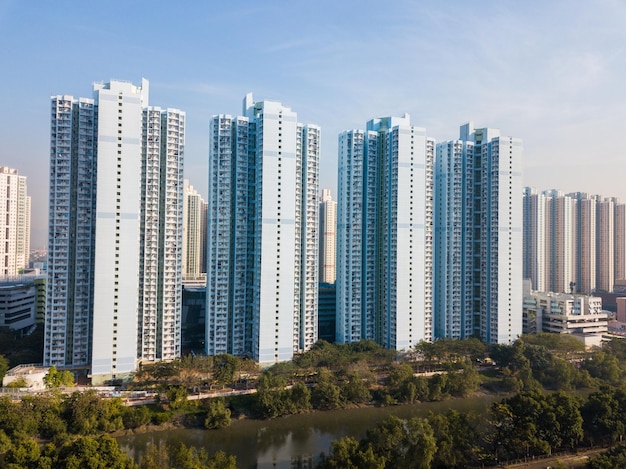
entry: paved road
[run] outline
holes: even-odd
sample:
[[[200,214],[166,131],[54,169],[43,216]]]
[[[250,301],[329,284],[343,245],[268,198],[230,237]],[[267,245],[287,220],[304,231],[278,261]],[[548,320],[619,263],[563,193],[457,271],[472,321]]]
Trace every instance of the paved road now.
[[[544,459],[501,466],[506,469],[541,469],[561,467],[575,469],[584,468],[590,456],[593,456],[607,450],[606,448],[601,448],[577,453],[577,454],[557,456]]]

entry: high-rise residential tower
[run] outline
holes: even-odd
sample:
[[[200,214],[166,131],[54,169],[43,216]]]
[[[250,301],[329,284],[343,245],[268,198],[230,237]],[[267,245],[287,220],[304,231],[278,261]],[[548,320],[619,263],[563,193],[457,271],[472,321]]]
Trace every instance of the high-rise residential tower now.
[[[533,289],[539,291],[566,292],[590,294],[595,291],[611,292],[616,280],[622,279],[626,271],[626,207],[616,198],[606,198],[581,192],[565,194],[557,190],[545,191],[538,195],[536,190],[525,187],[524,200],[524,231],[525,235],[533,230],[535,225],[545,225],[544,234],[536,237],[525,238],[524,262],[525,270],[525,277],[532,279]],[[546,282],[536,284],[534,274],[528,267],[536,265],[539,274],[543,273]],[[542,203],[535,203],[535,197],[542,197]]]
[[[574,201],[576,239],[574,276],[576,285],[576,291],[582,293],[590,293],[595,291],[597,282],[596,280],[597,246],[596,242],[597,230],[597,198],[582,192],[568,194]]]
[[[317,339],[318,241],[318,188],[320,141],[320,130],[318,126],[298,124],[296,113],[278,102],[268,101],[254,102],[251,93],[244,98],[243,116],[216,115],[211,119],[210,136],[207,252],[207,330],[206,345],[208,354],[230,353],[236,355],[248,354],[261,363],[271,363],[291,359],[294,353],[309,349]]]
[[[599,198],[597,200],[596,211],[597,217],[596,222],[597,226],[596,233],[596,291],[612,292],[615,279],[615,266],[616,262],[615,253],[615,199],[611,198]]]
[[[614,198],[615,210],[615,232],[614,236],[615,256],[615,266],[614,268],[615,280],[619,280],[626,279],[626,204],[620,202],[618,199]]]
[[[409,115],[403,117],[388,117],[369,121],[365,130],[350,130],[339,134],[337,254],[337,311],[336,338],[339,343],[347,343],[365,339],[374,340],[386,347],[404,351],[420,341],[432,339],[432,269],[433,175],[434,141],[426,137],[425,130],[411,125]]]
[[[560,293],[571,292],[575,287],[575,279],[574,275],[575,265],[575,258],[574,254],[575,248],[575,204],[571,197],[556,190],[544,191],[545,208],[544,212],[546,229],[545,238],[544,265],[546,284],[543,290]]]
[[[536,291],[546,291],[546,272],[545,267],[546,263],[545,259],[546,229],[546,205],[545,194],[527,186],[524,190],[523,215],[523,251],[524,255],[523,266],[524,271],[523,273],[524,279],[531,279],[531,288]]]
[[[19,274],[20,270],[28,267],[30,248],[30,220],[31,200],[27,193],[26,177],[19,175],[16,169],[5,167],[0,167],[0,193],[3,199],[0,206],[0,276],[15,276]]]
[[[174,109],[165,110],[148,106],[148,81],[143,79],[140,87],[119,80],[94,85],[94,99],[52,96],[51,128],[48,273],[43,365],[86,370],[96,383],[111,377],[119,377],[135,370],[137,362],[170,359],[180,355],[180,302],[182,259],[182,209],[184,130],[185,113]]]
[[[186,179],[184,182],[183,247],[183,277],[188,280],[194,281],[204,276],[206,271],[202,269],[206,266],[206,216],[207,204],[202,197]]]
[[[522,332],[522,218],[522,143],[520,139],[501,136],[497,129],[476,129],[469,123],[462,126],[460,140],[437,144],[435,187],[435,337],[465,338],[474,335],[489,343],[512,343]]]
[[[336,277],[336,246],[337,202],[332,200],[330,189],[323,189],[319,212],[320,226],[319,232],[320,236],[320,247],[319,251],[320,257],[319,262],[320,272],[319,283],[334,284]]]

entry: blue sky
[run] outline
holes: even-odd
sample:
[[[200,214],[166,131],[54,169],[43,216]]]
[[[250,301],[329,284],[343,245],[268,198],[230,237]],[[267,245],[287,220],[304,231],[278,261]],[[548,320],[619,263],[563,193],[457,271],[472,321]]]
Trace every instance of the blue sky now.
[[[118,78],[139,84],[142,76],[150,80],[150,104],[181,109],[187,112],[185,175],[206,196],[209,118],[216,113],[240,114],[242,97],[251,90],[256,98],[278,100],[298,113],[299,121],[322,126],[321,185],[335,189],[337,134],[344,129],[361,128],[373,117],[410,113],[414,125],[425,127],[428,135],[439,140],[457,138],[459,125],[471,120],[479,127],[498,127],[503,133],[524,139],[524,185],[568,191],[585,191],[626,199],[626,148],[620,142],[626,131],[626,4],[623,0],[487,1],[326,1],[185,1],[175,2],[114,1],[105,2],[0,0],[0,164],[17,168],[28,180],[33,203],[32,247],[43,247],[46,241],[49,140],[49,97],[58,94],[91,97],[92,83]]]

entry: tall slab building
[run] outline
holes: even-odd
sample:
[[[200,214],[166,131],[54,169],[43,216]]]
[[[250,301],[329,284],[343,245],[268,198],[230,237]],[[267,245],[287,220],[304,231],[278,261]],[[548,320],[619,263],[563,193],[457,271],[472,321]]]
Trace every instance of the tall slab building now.
[[[525,268],[525,278],[531,278],[533,290],[542,291],[584,293],[589,294],[595,291],[612,292],[615,281],[623,279],[626,273],[626,206],[616,198],[607,198],[582,192],[566,194],[557,190],[544,191],[541,195],[541,203],[535,203],[533,197],[537,197],[537,191],[531,188],[525,188],[524,197],[524,233],[530,232],[535,224],[542,224],[546,227],[542,236],[525,238],[524,264]],[[545,283],[537,282],[538,278],[529,267],[538,265],[538,270],[545,278]]]
[[[206,272],[206,223],[207,203],[193,186],[185,179],[184,184],[183,245],[183,278],[191,282],[197,281],[205,276]]]
[[[95,84],[93,99],[52,96],[50,172],[48,273],[43,365],[87,371],[95,382],[124,375],[135,370],[138,360],[151,361],[174,358],[180,354],[180,295],[182,278],[182,207],[184,132],[185,114],[178,110],[148,106],[148,81],[143,79],[141,86],[119,81]]]
[[[425,130],[411,125],[409,115],[402,117],[388,117],[369,121],[365,130],[348,130],[339,135],[337,251],[337,307],[336,340],[342,344],[364,339],[373,340],[388,348],[404,350],[422,340],[432,340],[433,291],[432,276],[433,177],[434,141],[426,137]]]
[[[444,142],[437,144],[435,179],[435,252],[434,256],[435,298],[435,337],[462,338],[475,336],[488,343],[512,343],[522,332],[522,223],[523,219],[522,198],[522,141],[517,138],[500,136],[498,129],[474,129],[472,122],[461,126],[460,140]]]
[[[544,194],[530,187],[525,187],[524,191],[523,214],[523,251],[524,255],[523,266],[523,273],[524,279],[531,279],[531,288],[536,291],[546,291],[545,251],[546,235],[546,203]]]
[[[275,101],[255,101],[250,94],[244,98],[243,116],[217,115],[211,119],[210,136],[207,252],[207,303],[206,346],[208,354],[250,355],[261,363],[273,363],[291,359],[294,353],[309,349],[317,340],[318,244],[318,234],[320,130],[318,126],[298,124],[296,112]]]
[[[16,169],[5,167],[0,167],[0,193],[2,197],[0,204],[0,276],[9,277],[19,275],[21,270],[28,267],[30,251],[30,224],[31,198],[27,194],[27,180],[25,176],[20,176]]]
[[[319,235],[320,233],[319,265],[320,269],[319,278],[320,283],[334,284],[336,279],[336,237],[337,215],[337,202],[332,199],[330,189],[323,189],[321,199],[319,217],[320,222]]]

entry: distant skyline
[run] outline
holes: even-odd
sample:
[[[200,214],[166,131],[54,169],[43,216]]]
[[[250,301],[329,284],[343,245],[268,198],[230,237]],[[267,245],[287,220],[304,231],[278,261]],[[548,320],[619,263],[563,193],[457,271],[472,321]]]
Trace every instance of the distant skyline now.
[[[626,128],[626,3],[618,0],[441,2],[400,0],[387,7],[373,1],[315,2],[242,1],[231,3],[194,2],[157,7],[147,2],[89,4],[67,1],[50,3],[0,0],[0,60],[3,66],[0,90],[0,166],[11,166],[28,178],[29,194],[32,198],[32,249],[45,246],[47,238],[50,96],[62,94],[91,98],[93,83],[118,79],[140,83],[142,76],[150,81],[150,101],[182,109],[187,115],[185,175],[203,196],[207,195],[209,123],[212,114],[241,114],[241,100],[250,91],[258,100],[276,100],[298,112],[298,120],[319,125],[322,131],[320,188],[329,187],[336,198],[337,138],[341,131],[357,128],[370,118],[409,113],[415,126],[425,127],[428,136],[440,141],[458,137],[459,125],[472,120],[477,127],[493,127],[524,141],[524,185],[544,190],[583,191],[626,199],[626,150],[617,142]]]

